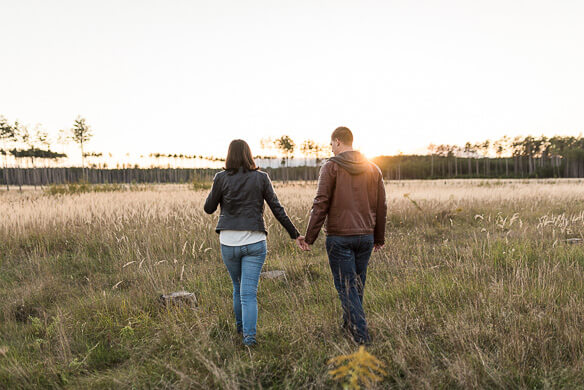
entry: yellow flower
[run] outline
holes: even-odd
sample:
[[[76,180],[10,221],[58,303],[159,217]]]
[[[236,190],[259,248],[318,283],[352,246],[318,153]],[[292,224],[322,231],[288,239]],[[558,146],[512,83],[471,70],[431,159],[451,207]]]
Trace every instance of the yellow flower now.
[[[357,352],[349,355],[342,355],[329,360],[329,364],[336,366],[336,368],[329,371],[329,375],[335,380],[339,381],[345,379],[348,381],[343,384],[345,389],[360,389],[362,384],[367,387],[381,380],[386,373],[382,368],[386,365],[364,349],[362,345]]]

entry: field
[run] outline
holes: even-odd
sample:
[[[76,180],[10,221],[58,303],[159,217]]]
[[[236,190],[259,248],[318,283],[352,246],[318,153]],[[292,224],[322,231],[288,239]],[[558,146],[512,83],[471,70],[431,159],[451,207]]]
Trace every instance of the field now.
[[[321,235],[310,253],[301,253],[267,210],[268,256],[263,270],[286,270],[286,279],[260,281],[258,347],[250,350],[242,345],[233,325],[230,280],[220,258],[218,238],[213,229],[218,215],[208,216],[201,210],[207,191],[176,185],[145,187],[138,190],[55,195],[38,190],[0,192],[0,388],[276,388],[280,389],[339,388],[343,384],[330,379],[328,359],[357,351],[357,346],[341,331],[341,310],[332,281]],[[579,387],[584,381],[584,246],[572,238],[584,238],[584,182],[577,180],[534,181],[413,181],[388,183],[387,245],[385,251],[371,256],[364,305],[374,342],[368,351],[386,364],[386,375],[377,388],[540,388]],[[315,183],[276,184],[278,195],[299,229],[305,229]],[[198,307],[162,307],[157,300],[160,294],[182,290],[197,294]]]

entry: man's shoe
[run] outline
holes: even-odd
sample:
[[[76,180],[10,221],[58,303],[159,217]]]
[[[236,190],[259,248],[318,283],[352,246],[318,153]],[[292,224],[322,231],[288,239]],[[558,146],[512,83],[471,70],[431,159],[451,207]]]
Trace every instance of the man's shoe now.
[[[367,346],[371,346],[372,342],[372,340],[370,336],[368,336],[365,338],[354,335],[354,341],[359,345]]]

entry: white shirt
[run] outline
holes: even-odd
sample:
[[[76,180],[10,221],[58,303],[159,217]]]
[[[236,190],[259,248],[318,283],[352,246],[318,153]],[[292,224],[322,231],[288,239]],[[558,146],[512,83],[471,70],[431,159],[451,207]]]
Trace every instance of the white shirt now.
[[[266,234],[262,231],[247,231],[225,230],[220,230],[220,244],[228,246],[241,246],[255,243],[266,240]]]

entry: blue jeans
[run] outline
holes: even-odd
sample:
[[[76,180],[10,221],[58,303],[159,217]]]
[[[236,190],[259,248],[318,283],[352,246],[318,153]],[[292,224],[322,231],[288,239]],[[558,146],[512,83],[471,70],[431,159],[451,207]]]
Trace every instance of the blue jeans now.
[[[342,304],[344,325],[348,326],[356,342],[365,343],[370,341],[363,305],[363,293],[366,280],[367,265],[374,246],[373,235],[359,235],[355,236],[326,236],[326,248],[335,286]]]
[[[266,257],[267,250],[265,240],[256,243],[240,246],[231,246],[221,245],[221,251],[222,257],[233,283],[233,305],[235,316],[237,331],[243,333],[244,340],[244,344],[249,345],[256,343],[257,307],[257,289],[261,270]]]

